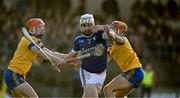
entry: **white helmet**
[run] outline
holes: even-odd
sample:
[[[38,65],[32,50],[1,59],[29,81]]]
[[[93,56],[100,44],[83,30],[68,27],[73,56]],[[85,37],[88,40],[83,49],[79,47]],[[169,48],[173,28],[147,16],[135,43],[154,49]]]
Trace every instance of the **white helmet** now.
[[[83,24],[90,23],[94,24],[95,22],[94,23],[94,18],[92,14],[83,14],[85,15],[81,15],[80,20],[80,25]]]

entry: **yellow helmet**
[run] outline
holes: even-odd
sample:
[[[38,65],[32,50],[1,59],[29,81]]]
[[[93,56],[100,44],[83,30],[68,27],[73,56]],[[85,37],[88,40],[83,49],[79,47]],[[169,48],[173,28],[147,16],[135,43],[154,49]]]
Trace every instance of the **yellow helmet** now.
[[[118,35],[126,32],[128,28],[126,23],[125,23],[121,21],[113,21],[110,25],[111,29],[115,31]]]

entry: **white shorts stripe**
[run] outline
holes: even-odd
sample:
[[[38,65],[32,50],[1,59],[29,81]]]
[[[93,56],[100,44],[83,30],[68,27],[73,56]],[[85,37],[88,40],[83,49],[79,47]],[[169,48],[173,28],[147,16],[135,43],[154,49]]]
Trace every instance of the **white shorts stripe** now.
[[[83,83],[82,84],[86,85],[86,82],[84,70],[80,69],[82,71],[80,71],[82,75],[82,81]]]

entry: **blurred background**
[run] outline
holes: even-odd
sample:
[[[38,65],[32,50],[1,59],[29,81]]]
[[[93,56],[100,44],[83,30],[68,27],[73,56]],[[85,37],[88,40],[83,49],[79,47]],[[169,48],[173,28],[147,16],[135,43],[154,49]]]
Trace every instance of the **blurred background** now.
[[[85,13],[90,13],[94,15],[96,24],[107,24],[115,20],[120,20],[126,22],[128,26],[128,31],[126,36],[128,37],[134,49],[137,53],[144,68],[146,68],[146,65],[151,65],[154,73],[153,79],[151,79],[153,82],[151,86],[152,90],[151,97],[162,98],[180,98],[180,25],[180,0],[0,0],[0,70],[0,92],[3,92],[3,71],[8,65],[13,55],[19,41],[22,36],[21,32],[21,28],[29,18],[36,17],[42,18],[45,22],[47,27],[47,31],[43,39],[44,45],[55,51],[67,53],[71,50],[74,38],[78,35],[79,27],[79,16]],[[70,65],[63,65],[60,73],[50,67],[50,63],[42,63],[34,62],[34,63],[30,71],[27,75],[27,83],[28,81],[40,97],[48,97],[52,96],[57,97],[78,97],[82,96],[82,89],[77,69]],[[114,62],[109,62],[105,84],[121,72]],[[130,96],[139,97],[142,95],[142,87],[133,92]],[[101,91],[100,96],[104,96]],[[143,95],[148,97],[148,94]]]

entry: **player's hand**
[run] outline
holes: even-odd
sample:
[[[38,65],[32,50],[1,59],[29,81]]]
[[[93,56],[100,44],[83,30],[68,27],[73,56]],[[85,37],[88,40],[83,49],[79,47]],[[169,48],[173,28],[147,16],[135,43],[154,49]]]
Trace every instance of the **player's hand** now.
[[[80,68],[81,64],[81,62],[79,56],[74,57],[69,59],[67,59],[64,61],[65,63],[73,65],[75,68]]]
[[[109,25],[105,25],[104,28],[104,32],[109,33],[110,31],[110,26]]]
[[[55,64],[52,64],[53,69],[58,70],[59,70],[59,65]]]
[[[71,62],[73,63],[69,63],[71,64],[76,68],[80,68],[81,64],[80,62]]]
[[[59,68],[63,63],[64,65],[64,60],[59,58],[52,58],[52,59],[54,63],[52,65],[53,68],[59,70]]]
[[[56,63],[52,63],[52,65],[51,65],[54,70],[58,70],[59,72],[59,65]]]
[[[68,63],[70,63],[68,64],[79,61],[80,60],[79,56],[78,56],[71,58],[67,59],[63,62]]]
[[[55,57],[53,57],[51,58],[55,65],[61,65],[63,62],[63,60],[59,58]]]

